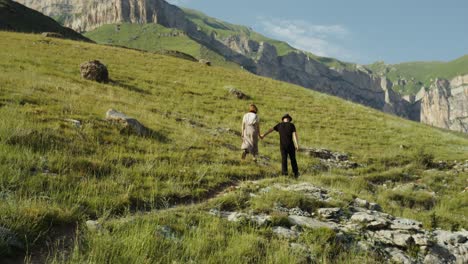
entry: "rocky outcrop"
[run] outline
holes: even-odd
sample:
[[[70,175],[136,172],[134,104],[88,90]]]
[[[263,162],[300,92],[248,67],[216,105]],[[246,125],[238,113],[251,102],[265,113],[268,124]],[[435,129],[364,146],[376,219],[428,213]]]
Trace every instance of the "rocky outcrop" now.
[[[220,217],[232,222],[246,222],[272,229],[274,235],[289,240],[291,248],[300,247],[307,249],[307,245],[301,243],[300,238],[307,229],[332,229],[336,237],[335,242],[340,243],[343,248],[351,248],[355,250],[368,252],[372,251],[382,256],[386,263],[422,263],[426,264],[439,263],[468,263],[468,231],[462,230],[453,232],[444,230],[425,230],[421,222],[410,219],[398,217],[382,212],[380,205],[356,198],[354,202],[345,208],[333,207],[334,208],[322,207],[313,211],[305,212],[298,208],[290,209],[276,206],[270,214],[252,212],[221,211],[212,208],[209,213],[215,216]],[[333,193],[308,183],[304,182],[298,184],[286,185],[277,184],[261,189],[256,193],[250,193],[250,197],[256,197],[279,190],[291,192],[309,197],[325,203],[334,200],[330,196],[322,197],[321,193]],[[274,225],[272,214],[282,214],[287,222],[282,225]]]
[[[424,94],[419,102],[420,106],[420,116],[421,122],[434,126],[466,133],[468,133],[468,75],[457,77],[450,82],[448,80],[438,79],[434,82],[428,91],[423,93]]]
[[[391,89],[391,84],[388,80],[373,75],[363,67],[357,67],[353,70],[339,69],[333,69],[303,53],[299,51],[280,56],[274,46],[266,42],[258,42],[242,35],[238,35],[220,38],[214,33],[209,35],[201,31],[199,27],[187,18],[182,10],[161,0],[116,0],[110,1],[94,0],[19,0],[23,3],[50,16],[66,15],[65,24],[78,31],[89,31],[102,25],[122,22],[141,23],[158,23],[166,27],[175,28],[184,32],[191,38],[218,53],[228,60],[236,63],[245,69],[256,74],[296,84],[378,109],[393,114],[408,118],[407,102]]]

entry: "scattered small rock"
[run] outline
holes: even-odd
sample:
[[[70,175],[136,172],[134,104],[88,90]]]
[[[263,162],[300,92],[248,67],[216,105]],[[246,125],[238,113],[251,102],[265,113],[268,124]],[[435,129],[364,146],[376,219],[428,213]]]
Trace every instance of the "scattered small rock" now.
[[[212,66],[212,63],[209,61],[204,59],[200,59],[199,62],[201,64],[207,66]]]
[[[360,165],[357,163],[349,160],[349,155],[345,153],[333,152],[330,150],[319,148],[320,149],[310,148],[301,148],[300,151],[305,153],[313,157],[320,159],[321,165],[314,165],[313,170],[321,170],[333,168],[344,169],[354,169],[359,167]]]
[[[296,231],[291,230],[291,229],[280,226],[276,226],[272,228],[273,232],[274,233],[278,236],[283,238],[290,239],[296,239],[299,235],[300,234]]]
[[[0,244],[6,245],[8,249],[9,250],[14,252],[16,250],[21,250],[21,251],[25,249],[25,247],[24,243],[20,240],[19,240],[17,236],[14,232],[9,229],[2,227],[0,227]]]
[[[338,229],[338,225],[334,223],[330,222],[325,222],[309,217],[293,215],[291,215],[287,218],[292,225],[296,225],[313,229],[322,228],[327,228],[335,230]]]
[[[161,226],[157,225],[156,228],[155,234],[159,236],[161,236],[167,239],[175,241],[178,241],[179,239],[176,235],[176,233],[168,226]]]
[[[228,86],[224,87],[228,90],[229,94],[233,95],[234,96],[238,99],[242,99],[241,100],[245,99],[249,99],[250,97],[241,91],[234,87],[230,86]]]
[[[341,208],[321,208],[316,211],[321,218],[333,221],[339,221],[339,219],[343,212],[342,212]]]
[[[140,136],[148,136],[152,134],[152,131],[144,126],[139,121],[113,109],[109,109],[106,113],[106,120],[116,122],[122,124],[123,126],[122,132],[133,133]]]
[[[354,201],[354,205],[358,207],[367,208],[369,207],[369,202],[366,200],[358,198],[357,197]]]
[[[109,75],[107,67],[99,61],[97,60],[91,60],[93,61],[84,62],[84,63],[80,65],[81,76],[86,79],[102,83],[108,83],[109,81]]]
[[[71,123],[77,128],[81,128],[81,121],[73,119],[64,119],[64,121]]]
[[[64,38],[64,36],[62,34],[54,32],[44,32],[41,34],[43,37],[58,38]]]
[[[414,220],[402,218],[395,218],[397,219],[393,220],[391,225],[390,226],[391,229],[404,230],[420,230],[422,227],[422,223]]]
[[[103,230],[103,226],[97,221],[93,220],[87,220],[86,223],[86,227],[87,227],[89,231],[95,232],[99,232]]]

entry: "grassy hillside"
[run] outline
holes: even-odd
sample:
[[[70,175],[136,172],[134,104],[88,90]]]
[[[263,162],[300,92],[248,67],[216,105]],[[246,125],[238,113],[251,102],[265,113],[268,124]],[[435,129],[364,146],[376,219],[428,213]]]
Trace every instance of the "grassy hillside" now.
[[[381,62],[376,63],[367,66],[374,72],[386,75],[391,80],[395,82],[399,79],[404,79],[410,82],[406,87],[395,87],[403,94],[416,94],[422,86],[428,87],[431,83],[431,79],[441,78],[450,79],[460,75],[468,74],[468,54],[455,60],[448,62],[411,62],[392,65],[387,65]]]
[[[101,44],[105,44],[122,46],[137,49],[155,52],[162,52],[166,50],[179,51],[190,55],[198,59],[206,59],[217,65],[232,69],[240,69],[239,65],[225,60],[222,56],[191,39],[180,31],[176,29],[167,28],[158,24],[135,24],[124,23],[116,25],[105,25],[89,32],[85,33],[85,36]]]
[[[87,39],[78,33],[68,28],[65,28],[51,18],[44,15],[39,12],[28,8],[20,4],[10,0],[0,0],[0,30],[6,30],[11,31],[31,33],[54,32],[62,34],[66,38],[77,40],[90,41]]]
[[[349,153],[363,167],[353,170],[314,170],[317,160],[298,154],[301,180],[342,191],[343,204],[349,197],[358,196],[379,202],[386,212],[422,220],[428,227],[436,217],[438,226],[455,229],[468,226],[468,193],[462,192],[468,180],[468,175],[455,175],[448,171],[428,170],[427,160],[468,160],[468,136],[436,129],[292,85],[221,67],[207,67],[194,62],[131,50],[72,41],[44,38],[40,36],[0,32],[0,175],[0,225],[15,231],[28,247],[28,254],[40,253],[56,263],[126,263],[179,262],[240,263],[244,262],[267,263],[301,262],[297,255],[288,250],[288,242],[273,236],[268,229],[233,223],[208,215],[206,204],[182,207],[161,211],[142,212],[204,200],[225,187],[240,181],[263,180],[270,182],[295,182],[278,175],[280,164],[277,135],[271,136],[260,143],[261,158],[258,164],[248,161],[240,161],[240,139],[237,133],[243,114],[251,100],[259,106],[262,131],[276,124],[286,111],[293,115],[302,147],[321,147]],[[312,233],[306,243],[316,249],[323,261],[379,262],[376,258],[347,252],[333,252],[333,248],[318,250],[329,243],[327,230]],[[140,137],[121,133],[119,127],[104,120],[105,114],[110,107],[136,118],[155,132],[151,137]],[[108,84],[100,84],[84,80],[80,77],[79,64],[90,59],[99,59],[108,66],[112,81]],[[185,240],[166,240],[155,234],[155,228],[160,225],[170,225]],[[100,219],[109,231],[97,234],[86,231],[84,222],[89,219]],[[396,186],[409,183],[423,185],[437,194],[436,199],[417,189],[400,189]],[[251,96],[249,101],[240,100],[227,94],[226,86],[234,86]],[[55,240],[56,235],[64,232],[77,239],[74,246]],[[242,196],[228,201],[215,199],[214,204],[241,204]],[[67,119],[79,120],[82,124],[78,127]],[[7,255],[0,242],[0,254]]]

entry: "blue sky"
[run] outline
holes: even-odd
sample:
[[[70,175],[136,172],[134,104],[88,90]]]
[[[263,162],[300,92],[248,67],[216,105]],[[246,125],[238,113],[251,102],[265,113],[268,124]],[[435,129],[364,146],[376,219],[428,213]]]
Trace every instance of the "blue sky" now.
[[[312,52],[318,55],[364,64],[382,60],[388,63],[395,63],[411,61],[449,61],[468,54],[468,0],[445,0],[441,1],[429,0],[323,0],[237,0],[233,1],[221,0],[169,0],[174,4],[195,9],[225,21],[252,27],[256,31],[272,38],[283,40],[295,47]]]

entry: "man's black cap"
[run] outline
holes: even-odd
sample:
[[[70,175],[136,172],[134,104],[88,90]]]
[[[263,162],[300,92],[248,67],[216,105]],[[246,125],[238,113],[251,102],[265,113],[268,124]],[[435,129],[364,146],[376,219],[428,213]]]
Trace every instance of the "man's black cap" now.
[[[281,120],[284,120],[282,119],[288,118],[290,122],[291,120],[292,122],[292,118],[289,114],[285,114],[282,118]]]

